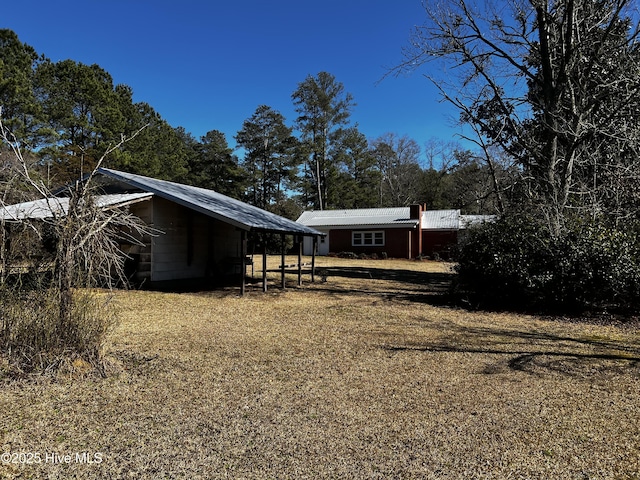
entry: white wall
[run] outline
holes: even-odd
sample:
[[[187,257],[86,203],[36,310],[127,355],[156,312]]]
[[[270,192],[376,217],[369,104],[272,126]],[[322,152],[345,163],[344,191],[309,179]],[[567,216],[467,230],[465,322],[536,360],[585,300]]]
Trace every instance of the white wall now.
[[[213,219],[161,198],[154,197],[153,227],[165,233],[152,238],[152,258],[151,281],[160,281],[203,277],[212,275],[219,271],[226,257],[240,257],[240,233],[233,226]]]
[[[318,249],[317,254],[320,255],[325,255],[325,256],[329,254],[329,232],[320,230],[327,235],[318,239]],[[303,240],[303,255],[309,256],[313,254],[313,237],[307,237],[305,236]]]

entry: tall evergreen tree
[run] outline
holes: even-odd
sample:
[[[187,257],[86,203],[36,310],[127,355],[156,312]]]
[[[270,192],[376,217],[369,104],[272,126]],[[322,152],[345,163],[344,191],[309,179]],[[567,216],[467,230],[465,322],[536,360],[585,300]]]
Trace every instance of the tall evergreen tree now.
[[[189,182],[196,186],[214,190],[225,195],[238,199],[242,198],[246,182],[246,174],[239,164],[238,158],[234,155],[232,150],[229,146],[224,133],[213,129],[202,136],[199,142],[194,144],[192,153],[189,162]]]
[[[277,201],[281,199],[281,195],[294,179],[297,172],[298,163],[295,154],[296,140],[292,134],[292,129],[286,126],[284,117],[277,111],[266,105],[260,105],[252,116],[244,122],[242,128],[235,137],[239,146],[245,149],[243,165],[248,175],[248,187],[247,198],[250,203],[264,209],[270,209]]]
[[[137,136],[125,144],[121,151],[115,152],[109,166],[133,173],[173,181],[186,182],[189,170],[188,160],[192,155],[195,140],[182,129],[172,127],[149,105],[145,103],[129,104],[124,110],[127,123],[127,131],[135,131],[143,126],[147,126]]]
[[[33,77],[36,68],[44,59],[32,47],[22,43],[13,31],[6,29],[0,29],[0,100],[1,112],[5,128],[24,146],[33,148],[39,146],[38,136],[42,122],[42,111],[34,93]]]
[[[117,142],[126,129],[126,121],[121,109],[121,98],[115,88],[111,76],[103,69],[97,65],[88,66],[68,59],[57,63],[46,61],[38,66],[35,79],[36,93],[42,106],[50,136],[43,152],[52,168],[52,174],[58,177],[58,181],[65,182],[74,179],[91,170],[107,148]]]
[[[366,137],[355,127],[344,129],[342,138],[335,150],[335,158],[338,163],[338,169],[336,173],[336,177],[333,181],[334,187],[330,190],[331,196],[328,200],[330,205],[335,208],[372,208],[378,206],[378,190],[381,176],[376,164],[376,159],[368,144]]]
[[[121,140],[122,136],[128,137],[146,125],[141,133],[110,155],[105,166],[170,180],[186,181],[187,162],[195,140],[179,128],[173,128],[146,103],[134,103],[132,89],[125,85],[114,85],[110,74],[97,65],[85,65],[69,59],[55,63],[36,53],[33,48],[20,42],[16,34],[10,30],[0,30],[0,102],[4,124],[22,145],[28,158],[38,157],[45,170],[43,177],[51,186],[75,179],[91,168],[104,151]]]
[[[322,210],[327,207],[331,189],[330,180],[337,168],[336,160],[333,156],[342,137],[342,128],[347,125],[354,105],[353,97],[349,93],[345,93],[343,84],[337,81],[334,76],[326,72],[321,72],[315,77],[309,75],[298,87],[292,95],[296,111],[299,115],[296,121],[296,125],[301,134],[301,139],[303,147],[301,151],[305,158],[304,181],[303,186],[306,196],[314,208]]]

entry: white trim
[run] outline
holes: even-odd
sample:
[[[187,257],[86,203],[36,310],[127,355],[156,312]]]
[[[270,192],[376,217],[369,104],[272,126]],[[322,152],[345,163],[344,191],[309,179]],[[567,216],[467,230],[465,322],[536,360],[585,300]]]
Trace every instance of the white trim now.
[[[418,219],[410,222],[391,224],[370,223],[364,224],[353,224],[335,225],[325,224],[313,226],[310,228],[325,230],[329,229],[334,230],[351,230],[356,229],[375,230],[386,229],[384,230],[395,229],[408,229],[412,230],[416,228],[418,224]]]

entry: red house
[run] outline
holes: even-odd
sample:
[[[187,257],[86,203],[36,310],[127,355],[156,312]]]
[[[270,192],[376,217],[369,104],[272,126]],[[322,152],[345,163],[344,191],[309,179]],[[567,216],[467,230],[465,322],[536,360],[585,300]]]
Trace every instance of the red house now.
[[[415,258],[421,255],[438,256],[448,256],[452,247],[456,245],[462,217],[459,210],[426,210],[420,205],[412,205],[408,207],[341,210],[306,211],[298,218],[297,222],[326,234],[318,245],[318,255],[326,255],[330,253],[351,252],[358,254],[374,254],[397,258]],[[305,240],[303,251],[307,256],[312,254],[313,242]]]

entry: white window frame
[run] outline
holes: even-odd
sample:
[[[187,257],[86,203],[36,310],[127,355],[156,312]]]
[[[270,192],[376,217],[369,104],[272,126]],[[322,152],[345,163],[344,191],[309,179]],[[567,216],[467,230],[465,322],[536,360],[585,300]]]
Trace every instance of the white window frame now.
[[[385,246],[385,230],[372,230],[370,231],[352,231],[352,246],[357,247],[381,247]]]

